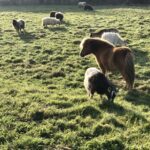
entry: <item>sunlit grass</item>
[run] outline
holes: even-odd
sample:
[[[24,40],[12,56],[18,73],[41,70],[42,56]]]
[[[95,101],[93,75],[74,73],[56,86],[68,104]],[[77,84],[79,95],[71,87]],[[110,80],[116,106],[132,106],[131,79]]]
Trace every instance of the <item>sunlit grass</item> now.
[[[150,145],[149,139],[150,125],[150,78],[149,80],[150,71],[149,67],[150,63],[150,50],[149,46],[150,40],[150,11],[149,7],[132,7],[128,8],[112,7],[96,7],[96,12],[85,12],[75,6],[37,6],[33,7],[29,6],[0,7],[0,73],[0,143],[0,149],[42,149],[46,148],[53,149],[84,149],[89,150],[108,149],[112,150],[125,149],[149,149]],[[135,66],[136,72],[135,89],[131,92],[126,91],[124,87],[124,82],[119,74],[111,75],[110,79],[119,87],[119,92],[113,104],[107,103],[105,99],[101,100],[97,94],[92,100],[89,99],[83,86],[84,73],[87,67],[98,67],[93,56],[89,56],[85,58],[80,58],[79,53],[79,44],[82,38],[89,36],[90,31],[100,30],[104,28],[117,28],[124,39],[128,41],[128,45],[135,55]],[[50,26],[45,30],[41,25],[41,18],[49,15],[50,10],[59,10],[64,12],[65,18],[65,24],[56,26]],[[26,30],[25,34],[18,35],[12,26],[11,21],[15,18],[23,18],[26,22]]]

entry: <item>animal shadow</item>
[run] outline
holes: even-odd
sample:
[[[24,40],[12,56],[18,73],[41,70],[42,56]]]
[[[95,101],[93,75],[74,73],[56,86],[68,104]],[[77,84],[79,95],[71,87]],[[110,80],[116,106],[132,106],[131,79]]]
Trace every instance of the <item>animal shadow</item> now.
[[[33,41],[33,40],[37,39],[37,36],[33,33],[28,32],[24,31],[26,32],[22,32],[18,34],[21,40],[22,40],[28,43]]]
[[[150,94],[148,94],[142,91],[134,89],[134,90],[128,92],[126,96],[125,95],[125,100],[126,100],[136,105],[146,105],[150,107]]]
[[[148,62],[149,61],[148,52],[144,51],[134,48],[133,49],[135,57],[135,63],[140,65],[141,66],[146,66],[145,62]],[[144,58],[144,59],[143,60],[143,58]]]
[[[67,28],[63,26],[58,26],[54,27],[49,27],[45,28],[53,32],[58,31],[66,32],[67,30]]]
[[[110,113],[114,113],[118,115],[125,115],[126,111],[123,107],[119,105],[114,103],[110,103],[109,101],[103,101],[99,106],[99,108],[106,111]]]

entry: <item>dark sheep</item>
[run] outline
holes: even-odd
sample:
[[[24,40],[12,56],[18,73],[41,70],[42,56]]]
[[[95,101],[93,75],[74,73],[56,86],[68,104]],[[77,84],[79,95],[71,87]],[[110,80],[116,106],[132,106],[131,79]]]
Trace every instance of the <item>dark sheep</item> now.
[[[50,17],[55,17],[55,14],[58,12],[56,11],[51,11],[50,13]]]
[[[62,21],[64,17],[63,13],[59,12],[58,11],[55,15],[55,17],[61,21]]]
[[[94,7],[93,9],[92,5],[87,4],[84,6],[84,10],[87,11],[94,11]]]
[[[85,88],[87,92],[91,99],[96,91],[97,93],[101,95],[99,96],[106,95],[109,101],[113,102],[114,98],[116,97],[116,93],[117,91],[114,85],[106,78],[104,74],[100,72],[101,71],[95,68],[88,68],[85,73],[84,84]]]
[[[13,25],[17,32],[21,32],[22,28],[24,31],[25,26],[25,22],[22,20],[21,19],[17,20],[14,19],[12,22]]]

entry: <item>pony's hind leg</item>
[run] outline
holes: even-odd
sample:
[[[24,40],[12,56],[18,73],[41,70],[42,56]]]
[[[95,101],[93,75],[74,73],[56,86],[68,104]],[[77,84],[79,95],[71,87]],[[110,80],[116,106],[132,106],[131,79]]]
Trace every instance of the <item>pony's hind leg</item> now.
[[[132,90],[132,86],[133,87],[128,80],[128,79],[125,74],[126,73],[121,72],[122,76],[126,83],[125,88],[127,90]]]

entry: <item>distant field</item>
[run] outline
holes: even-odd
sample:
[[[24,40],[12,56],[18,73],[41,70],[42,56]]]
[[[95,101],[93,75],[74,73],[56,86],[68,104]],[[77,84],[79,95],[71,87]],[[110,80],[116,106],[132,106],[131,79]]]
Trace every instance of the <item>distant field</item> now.
[[[142,150],[148,150],[150,147],[150,7],[96,7],[96,12],[85,12],[75,6],[27,6],[25,7],[20,6],[16,7],[0,7],[0,150],[11,149],[21,149],[40,150],[44,149],[55,150],[121,150],[125,149]],[[113,104],[106,103],[106,100],[101,100],[97,94],[92,100],[89,99],[83,86],[83,82],[85,70],[89,67],[98,67],[93,56],[82,58],[78,55],[80,51],[78,43],[85,37],[88,37],[91,31],[99,30],[104,28],[117,28],[120,32],[122,37],[129,42],[128,46],[134,51],[135,59],[135,67],[136,71],[135,90],[129,92],[124,89],[125,84],[120,74],[114,74],[109,77],[120,89],[118,94]],[[65,24],[51,27],[44,29],[41,25],[41,18],[49,15],[50,10],[56,10],[63,11],[65,15]],[[26,22],[26,33],[19,36],[12,26],[11,21],[15,18],[23,18]]]

